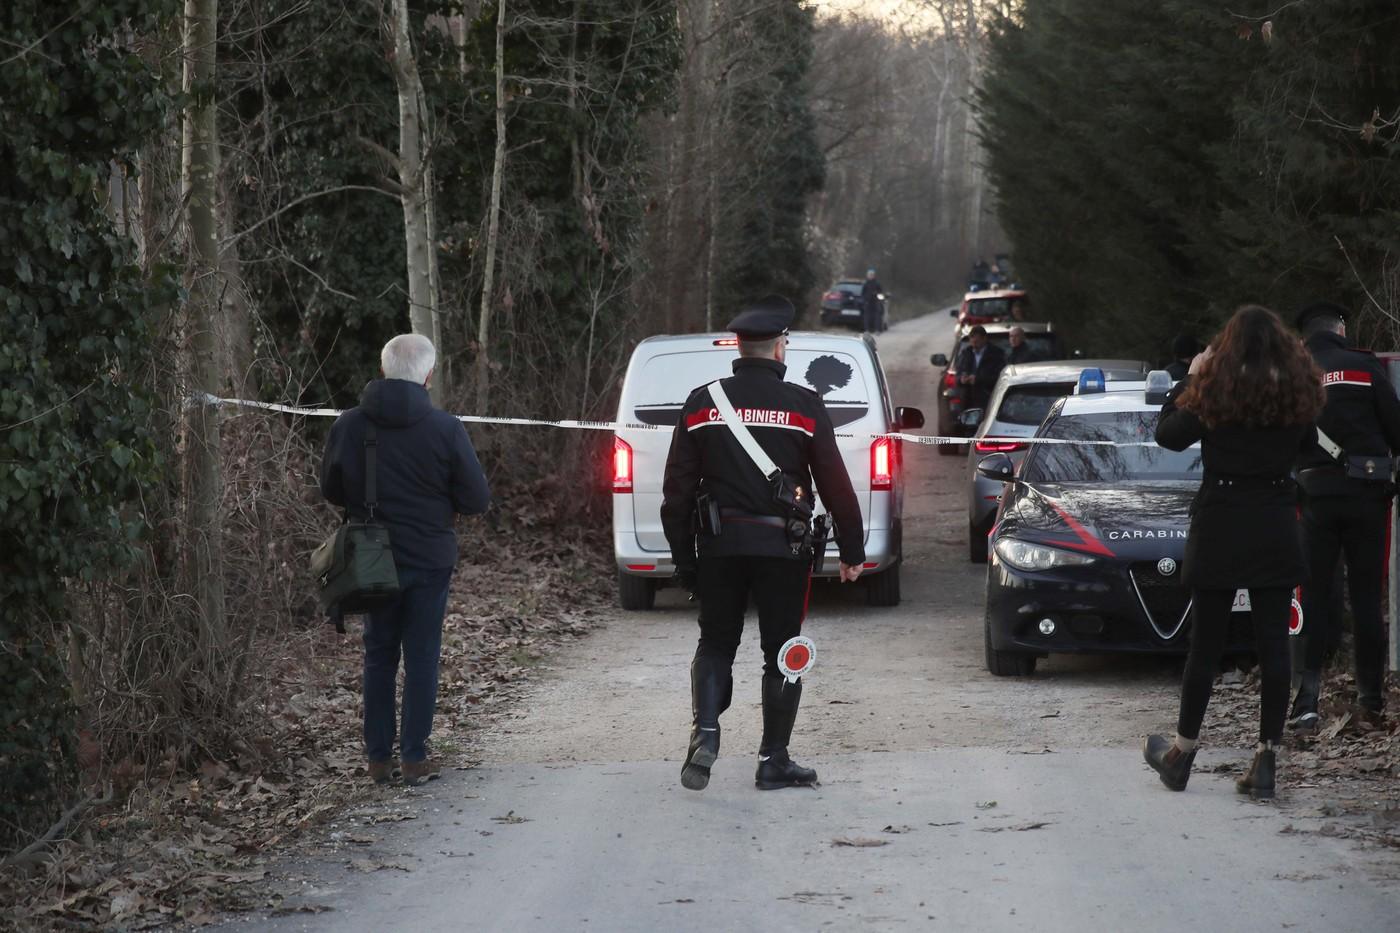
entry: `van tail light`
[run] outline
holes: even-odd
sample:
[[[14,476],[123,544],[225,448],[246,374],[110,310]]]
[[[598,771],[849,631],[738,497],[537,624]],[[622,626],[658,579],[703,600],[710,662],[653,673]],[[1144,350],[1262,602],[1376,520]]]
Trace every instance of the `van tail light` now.
[[[975,449],[978,454],[1019,452],[1026,449],[1028,445],[1024,443],[1011,441],[986,441],[980,440],[975,443]]]
[[[842,292],[833,290],[824,294],[823,299],[826,300],[840,300],[842,297]]]
[[[871,467],[870,484],[872,491],[892,491],[894,477],[896,442],[894,438],[880,437],[875,440],[871,447]]]
[[[957,385],[957,377],[955,373],[950,370],[944,373],[943,381],[945,388],[952,389]]]
[[[634,455],[632,446],[619,437],[615,437],[613,455],[613,493],[633,493],[633,479]]]

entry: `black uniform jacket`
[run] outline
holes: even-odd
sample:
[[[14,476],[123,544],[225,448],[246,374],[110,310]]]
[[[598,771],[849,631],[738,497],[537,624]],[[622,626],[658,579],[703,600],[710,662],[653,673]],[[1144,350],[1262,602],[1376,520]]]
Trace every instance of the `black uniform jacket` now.
[[[1343,449],[1343,456],[1373,455],[1387,457],[1400,448],[1400,403],[1382,362],[1370,353],[1350,347],[1341,335],[1323,332],[1309,338],[1306,345],[1322,371],[1328,401],[1318,419],[1318,427]],[[1341,465],[1318,445],[1314,444],[1304,450],[1298,461],[1300,481],[1308,496],[1361,495],[1389,495],[1389,484],[1347,478]]]
[[[1029,342],[1024,342],[1019,346],[1010,348],[1006,355],[1006,362],[1011,365],[1040,361],[1040,355]]]
[[[673,436],[665,470],[661,514],[664,530],[678,569],[694,565],[697,540],[692,518],[696,494],[702,488],[730,513],[719,537],[700,534],[699,551],[704,556],[793,556],[784,528],[744,521],[734,513],[782,517],[782,508],[775,503],[769,483],[721,419],[705,386],[690,393]],[[734,375],[721,381],[726,395],[759,444],[779,468],[810,496],[814,476],[820,500],[834,519],[841,562],[859,567],[864,561],[864,532],[859,504],[838,448],[831,420],[818,393],[783,380],[785,365],[770,359],[740,358],[733,363]]]
[[[458,557],[453,514],[479,514],[487,510],[491,499],[487,481],[464,425],[453,416],[433,406],[425,386],[405,380],[376,379],[366,385],[358,407],[345,411],[332,425],[320,471],[320,488],[325,498],[359,520],[365,518],[365,438],[367,423],[374,422],[377,434],[376,475],[377,501],[376,517],[386,526],[397,566],[434,570],[454,567]]]
[[[1209,430],[1194,413],[1176,408],[1176,400],[1191,382],[1189,376],[1170,390],[1156,432],[1157,443],[1170,450],[1182,451],[1200,441],[1204,479],[1192,504],[1183,575],[1186,584],[1199,589],[1231,589],[1255,587],[1293,587],[1305,582],[1306,575],[1292,466],[1300,450],[1315,443],[1316,433],[1312,425],[1253,428],[1225,425]]]
[[[976,376],[973,385],[961,387],[967,402],[966,408],[984,408],[990,400],[991,394],[999,376],[1008,361],[1005,352],[995,345],[989,343],[984,350],[980,364],[977,364],[975,352],[970,345],[963,348],[957,359],[956,371],[960,379],[964,375]]]
[[[866,310],[874,311],[879,309],[880,305],[879,295],[884,290],[877,279],[866,279],[862,285],[861,294],[863,306]]]

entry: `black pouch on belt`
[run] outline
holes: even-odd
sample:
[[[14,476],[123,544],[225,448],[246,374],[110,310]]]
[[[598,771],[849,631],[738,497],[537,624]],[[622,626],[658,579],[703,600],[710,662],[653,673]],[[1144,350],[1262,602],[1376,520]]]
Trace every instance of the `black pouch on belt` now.
[[[1345,474],[1349,478],[1380,483],[1388,483],[1392,481],[1395,469],[1395,463],[1393,459],[1388,457],[1367,455],[1347,455],[1345,465]]]

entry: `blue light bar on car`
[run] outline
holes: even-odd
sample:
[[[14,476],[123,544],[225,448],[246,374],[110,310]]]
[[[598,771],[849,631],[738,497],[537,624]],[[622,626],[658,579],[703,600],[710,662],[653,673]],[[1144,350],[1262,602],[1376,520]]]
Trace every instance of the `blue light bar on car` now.
[[[1076,395],[1084,395],[1102,393],[1106,391],[1106,377],[1104,371],[1099,368],[1086,368],[1081,373],[1076,389]]]
[[[1147,373],[1145,400],[1147,404],[1160,405],[1166,402],[1167,395],[1172,385],[1171,375],[1166,370],[1155,370]]]

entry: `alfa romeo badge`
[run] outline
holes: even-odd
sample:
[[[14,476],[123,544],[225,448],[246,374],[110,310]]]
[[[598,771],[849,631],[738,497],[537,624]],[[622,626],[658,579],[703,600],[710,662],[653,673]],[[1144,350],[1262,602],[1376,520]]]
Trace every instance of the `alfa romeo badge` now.
[[[810,670],[815,661],[815,646],[812,640],[806,636],[798,635],[788,640],[778,652],[778,663],[779,669],[789,683],[796,683],[799,678]]]

